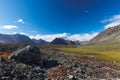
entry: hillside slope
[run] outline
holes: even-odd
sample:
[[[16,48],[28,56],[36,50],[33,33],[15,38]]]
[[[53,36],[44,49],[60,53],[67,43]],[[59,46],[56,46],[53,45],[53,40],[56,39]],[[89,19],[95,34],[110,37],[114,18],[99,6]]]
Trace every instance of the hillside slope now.
[[[5,44],[34,44],[34,42],[27,36],[18,34],[12,35],[0,34],[0,43]]]
[[[107,29],[99,34],[88,43],[107,43],[116,42],[120,42],[120,25],[113,27]]]
[[[50,44],[55,45],[75,45],[75,43],[73,41],[67,40],[61,38],[57,38],[53,40]]]
[[[39,40],[33,39],[32,39],[36,44],[40,44],[44,45],[48,44],[48,42],[44,40],[40,39]]]

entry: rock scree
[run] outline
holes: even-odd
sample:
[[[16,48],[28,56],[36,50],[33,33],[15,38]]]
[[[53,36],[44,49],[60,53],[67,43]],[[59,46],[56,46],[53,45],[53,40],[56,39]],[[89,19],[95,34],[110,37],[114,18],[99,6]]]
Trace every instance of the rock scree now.
[[[25,47],[17,50],[12,53],[8,58],[8,59],[22,62],[22,63],[33,64],[37,64],[41,62],[42,61],[41,56],[41,52],[39,48],[34,46],[29,45]]]

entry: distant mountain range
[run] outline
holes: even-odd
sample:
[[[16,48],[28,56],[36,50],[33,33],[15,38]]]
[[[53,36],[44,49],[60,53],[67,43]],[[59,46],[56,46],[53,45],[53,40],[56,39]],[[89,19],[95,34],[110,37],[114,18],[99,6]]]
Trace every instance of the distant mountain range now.
[[[53,45],[78,45],[82,44],[78,41],[74,41],[66,40],[62,38],[57,38],[50,42],[48,42],[44,40],[40,39],[38,40],[34,39],[30,39],[28,36],[19,34],[9,35],[4,34],[0,34],[0,43],[3,44],[40,44],[44,45],[48,44]]]
[[[35,39],[31,39],[37,44],[41,44],[45,45],[49,43],[49,42],[46,41],[41,39],[37,40]]]
[[[113,27],[111,27],[109,28],[99,34],[88,43],[107,43],[116,42],[120,42],[120,25]]]
[[[55,45],[78,45],[81,44],[77,41],[74,41],[66,40],[62,38],[58,38],[54,39],[51,43],[48,44]]]
[[[34,44],[34,40],[33,42],[28,36],[18,34],[12,35],[0,34],[0,43],[5,44]]]
[[[49,43],[41,39],[40,40],[30,39],[28,36],[19,34],[9,35],[4,34],[0,34],[0,43],[3,44],[45,44]]]

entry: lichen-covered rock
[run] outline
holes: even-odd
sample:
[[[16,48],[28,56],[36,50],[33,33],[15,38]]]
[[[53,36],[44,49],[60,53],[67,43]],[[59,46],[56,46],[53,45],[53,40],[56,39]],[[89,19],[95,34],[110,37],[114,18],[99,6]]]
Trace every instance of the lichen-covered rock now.
[[[37,63],[41,62],[41,54],[40,49],[34,46],[29,45],[25,47],[17,50],[12,53],[8,58],[13,60],[20,61],[21,62],[30,64]]]

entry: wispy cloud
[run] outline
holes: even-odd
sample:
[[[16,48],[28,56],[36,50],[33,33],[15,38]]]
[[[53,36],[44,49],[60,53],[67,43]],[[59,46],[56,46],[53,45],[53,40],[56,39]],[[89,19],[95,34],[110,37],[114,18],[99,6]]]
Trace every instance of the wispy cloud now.
[[[24,24],[25,23],[23,19],[18,19],[17,22],[20,23]]]
[[[33,39],[33,38],[36,39],[41,39],[45,40],[49,42],[55,39],[56,38],[62,38],[67,37],[68,33],[63,33],[59,34],[50,34],[42,35],[40,34],[28,36]]]
[[[95,37],[97,34],[98,36],[98,32],[94,32],[96,33],[88,34],[74,34],[67,37],[67,39],[74,41],[78,40],[81,41],[88,41]]]
[[[107,28],[113,27],[119,25],[120,25],[120,21],[114,21],[116,22],[112,22],[108,24],[105,26],[104,25],[104,29],[109,29]]]
[[[13,32],[13,34],[18,34],[25,35],[29,35],[23,32],[17,33],[19,32]]]
[[[90,40],[98,34],[97,32],[90,34],[73,34],[67,33],[53,34],[41,35],[41,34],[28,36],[33,39],[33,38],[36,39],[42,39],[47,41],[50,42],[56,38],[64,38],[68,40],[77,41],[75,40],[84,41],[89,41]]]
[[[108,24],[103,27],[106,29],[110,27],[113,27],[119,25],[120,25],[120,14],[116,15],[114,15],[108,18],[101,21],[102,23],[106,23]]]
[[[9,30],[12,29],[18,28],[18,26],[12,25],[4,25],[0,27],[1,28]]]

